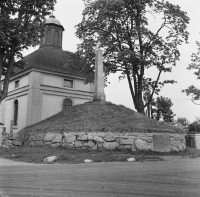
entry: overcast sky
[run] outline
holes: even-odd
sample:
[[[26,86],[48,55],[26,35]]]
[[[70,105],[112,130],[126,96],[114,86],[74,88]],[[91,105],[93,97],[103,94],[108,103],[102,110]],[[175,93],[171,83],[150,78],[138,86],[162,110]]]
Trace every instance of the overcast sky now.
[[[172,79],[177,81],[177,83],[172,85],[166,85],[161,91],[160,95],[170,98],[174,104],[172,108],[177,117],[184,117],[192,121],[199,117],[200,119],[200,105],[196,105],[191,102],[191,98],[186,96],[184,93],[181,93],[181,89],[182,90],[193,84],[200,88],[200,81],[196,79],[195,75],[192,73],[195,71],[190,71],[186,69],[189,64],[191,59],[190,57],[192,53],[197,51],[196,41],[200,41],[200,0],[167,0],[174,4],[178,4],[183,11],[187,12],[188,16],[190,19],[190,23],[188,27],[188,32],[190,33],[189,40],[188,44],[183,44],[179,47],[181,55],[180,60],[177,64],[177,66],[173,69],[172,73],[162,76],[163,79]],[[57,0],[57,4],[55,8],[54,14],[57,19],[61,22],[65,29],[63,36],[63,50],[75,52],[77,44],[80,42],[75,35],[75,30],[74,26],[80,22],[82,18],[82,12],[84,8],[83,0]],[[117,75],[113,75],[109,77],[110,84],[105,89],[106,96],[106,100],[116,104],[121,104],[134,110],[134,108],[130,93],[126,79],[119,81]],[[29,49],[24,55],[30,53]]]

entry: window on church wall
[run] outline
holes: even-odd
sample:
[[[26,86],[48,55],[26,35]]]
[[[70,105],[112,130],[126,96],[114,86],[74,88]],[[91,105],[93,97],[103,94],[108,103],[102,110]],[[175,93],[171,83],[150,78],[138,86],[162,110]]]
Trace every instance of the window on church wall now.
[[[19,108],[18,100],[15,100],[14,103],[14,113],[13,122],[13,126],[17,126],[18,120],[18,106]]]
[[[69,99],[65,99],[63,102],[63,110],[66,110],[67,108],[72,106],[72,101]]]
[[[16,80],[15,83],[15,89],[19,87],[19,80]]]
[[[64,87],[73,88],[73,80],[64,79]]]

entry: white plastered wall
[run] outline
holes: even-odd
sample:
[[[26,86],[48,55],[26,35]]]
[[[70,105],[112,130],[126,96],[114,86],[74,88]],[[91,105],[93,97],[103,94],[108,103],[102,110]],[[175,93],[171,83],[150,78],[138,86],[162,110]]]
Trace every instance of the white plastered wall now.
[[[12,130],[14,131],[12,132],[17,132],[21,129],[26,126],[27,108],[27,100],[28,96],[27,95],[24,91],[26,91],[27,90],[23,88],[25,87],[28,88],[29,82],[29,73],[26,74],[18,77],[17,76],[10,81],[8,89],[8,96],[1,102],[0,107],[0,122],[2,122],[6,128],[6,132],[10,132],[10,121],[13,120],[14,100],[17,99],[19,103],[18,116],[18,126]],[[19,87],[17,88],[15,88],[15,81],[16,81],[19,80]]]
[[[62,97],[51,95],[49,95],[43,94],[42,101],[42,120],[43,120],[61,111],[61,107]]]
[[[42,120],[43,120],[61,111],[62,111],[63,107],[63,103],[64,99],[69,98],[72,100],[74,106],[75,105],[82,104],[91,100],[87,99],[81,98],[73,98],[73,96],[69,97],[65,96],[59,96],[47,94],[43,94],[42,101]]]
[[[51,86],[55,87],[66,88],[66,89],[68,88],[64,87],[63,83],[64,79],[74,80],[73,81],[73,87],[72,89],[83,91],[92,92],[94,91],[94,85],[90,83],[86,84],[85,84],[83,79],[79,79],[77,78],[75,79],[71,77],[63,76],[58,76],[50,74],[45,74],[43,73],[42,81],[42,85]],[[68,90],[69,89],[70,89],[69,87]]]
[[[43,72],[42,77],[43,75],[42,80],[42,84],[44,85],[58,87],[62,87],[63,85],[62,77],[50,74],[44,74]]]
[[[13,120],[14,108],[14,102],[16,98],[18,101],[18,122],[17,127],[14,127],[13,130],[14,133],[18,132],[20,130],[26,126],[27,110],[27,101],[28,97],[27,95],[23,95],[12,99],[6,100],[5,101],[5,123],[6,131],[9,132],[10,132],[10,121]]]
[[[27,86],[28,86],[29,82],[29,76],[27,73],[26,75],[18,77],[17,77],[14,79],[10,81],[9,85],[8,92],[15,90],[15,81],[19,80],[19,87],[17,88],[21,88]]]
[[[47,73],[42,73],[42,77],[41,82],[43,92],[42,95],[42,120],[43,120],[61,111],[63,107],[63,102],[65,98],[69,98],[73,101],[73,105],[82,104],[86,102],[91,101],[92,99],[91,94],[89,97],[88,93],[92,93],[94,91],[93,84],[84,84],[84,80],[82,79],[76,79],[65,76],[59,76]],[[74,82],[73,88],[67,88],[63,86],[63,81],[64,79],[68,79],[73,80],[73,84]],[[59,89],[47,89],[50,87],[59,87]]]
[[[196,148],[199,149],[200,149],[200,134],[195,134],[195,140]]]
[[[3,100],[0,105],[0,122],[4,124],[5,120],[4,122],[5,118],[5,108],[4,110],[5,106],[5,100]]]

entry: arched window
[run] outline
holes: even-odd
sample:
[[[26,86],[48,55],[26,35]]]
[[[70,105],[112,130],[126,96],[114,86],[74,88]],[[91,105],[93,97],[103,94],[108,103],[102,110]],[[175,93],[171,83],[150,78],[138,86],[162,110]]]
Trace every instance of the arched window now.
[[[66,110],[67,108],[72,106],[72,101],[69,99],[65,99],[63,102],[63,110]]]
[[[56,31],[54,33],[54,44],[55,46],[59,46],[59,33],[60,32]]]
[[[46,35],[47,41],[46,39],[47,44],[51,44],[51,31],[49,30],[47,30]]]
[[[15,100],[14,103],[14,117],[13,126],[17,126],[18,118],[18,100]]]

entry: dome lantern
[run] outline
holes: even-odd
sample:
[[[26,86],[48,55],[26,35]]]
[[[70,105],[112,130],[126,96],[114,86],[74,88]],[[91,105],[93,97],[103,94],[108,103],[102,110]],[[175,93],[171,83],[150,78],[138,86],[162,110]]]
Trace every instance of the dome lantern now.
[[[45,31],[44,36],[41,40],[40,45],[40,47],[46,46],[50,46],[55,47],[62,49],[62,37],[64,29],[64,28],[59,21],[59,20],[56,19],[55,16],[51,15],[45,22],[44,24],[45,26]]]

